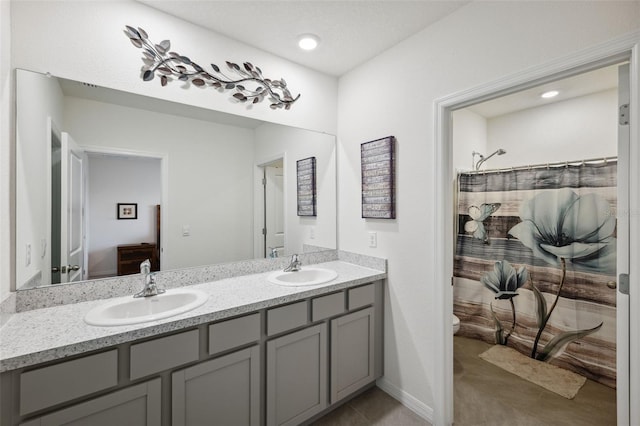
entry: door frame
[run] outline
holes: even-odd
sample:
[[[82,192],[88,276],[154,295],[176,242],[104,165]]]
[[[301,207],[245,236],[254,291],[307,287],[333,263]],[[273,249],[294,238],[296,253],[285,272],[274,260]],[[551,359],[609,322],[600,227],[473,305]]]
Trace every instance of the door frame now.
[[[49,167],[46,178],[46,182],[47,188],[46,192],[47,196],[46,203],[47,208],[50,213],[47,216],[45,234],[48,242],[46,249],[48,255],[44,256],[44,261],[42,266],[43,270],[42,284],[47,285],[52,284],[52,274],[51,270],[52,266],[53,244],[52,234],[53,230],[52,209],[53,211],[53,198],[52,187],[53,181],[50,165]],[[57,124],[50,115],[47,118],[47,143],[46,164],[52,165],[53,152],[52,147],[54,137],[61,144],[61,132]]]
[[[270,230],[270,224],[274,224],[274,218],[278,215],[273,210],[276,206],[269,202],[270,191],[273,191],[275,185],[274,182],[275,176],[280,174],[282,177],[282,195],[281,214],[283,236],[282,237],[282,256],[284,253],[286,234],[284,234],[285,213],[284,206],[284,168],[283,159],[281,159],[280,164],[281,164],[280,171],[277,173],[278,168],[273,164],[277,164],[277,162],[268,164],[263,166],[264,178],[263,206],[264,216],[263,222],[266,232],[264,235],[264,257],[266,258],[270,256],[269,249],[270,248],[270,238],[273,238],[275,233],[273,229]],[[271,241],[273,244],[276,241]],[[275,245],[273,248],[277,249]],[[272,208],[266,208],[270,206]]]
[[[83,148],[75,141],[70,133],[62,131],[61,134],[61,142],[62,146],[61,157],[61,215],[61,229],[66,232],[61,232],[61,258],[65,261],[60,263],[61,274],[64,265],[71,267],[72,262],[70,257],[71,241],[69,237],[72,232],[73,227],[71,225],[72,210],[69,204],[72,199],[72,184],[73,168],[71,162],[74,153],[77,153],[81,158],[80,195],[81,200],[80,215],[81,239],[79,256],[76,257],[81,259],[76,266],[81,266],[79,274],[72,274],[70,269],[67,270],[64,282],[61,277],[60,283],[72,283],[86,280],[87,272],[87,240],[86,236],[87,228],[87,217],[86,213],[87,199],[87,156]]]
[[[82,147],[87,155],[96,154],[135,157],[139,157],[159,159],[161,163],[161,220],[160,251],[159,255],[161,268],[165,265],[166,251],[166,245],[168,237],[169,199],[169,156],[165,153],[161,153],[142,151],[111,147],[95,146],[90,145]],[[90,235],[87,227],[86,242],[87,248],[89,245]],[[86,204],[90,203],[89,195],[87,195]]]
[[[284,241],[285,253],[287,248],[288,222],[286,219],[286,206],[288,206],[288,196],[287,185],[288,179],[287,152],[280,152],[260,159],[254,163],[254,245],[254,259],[266,258],[265,235],[261,232],[265,225],[264,188],[262,181],[264,177],[264,168],[275,161],[282,160],[283,168],[283,178],[284,182],[283,189],[283,200],[285,207],[284,230],[285,234]]]
[[[640,30],[594,46],[540,66],[533,67],[486,84],[436,99],[434,103],[435,124],[435,141],[432,153],[435,159],[436,187],[435,236],[435,267],[432,279],[436,284],[434,294],[435,299],[433,316],[436,342],[433,392],[434,425],[453,425],[453,335],[451,318],[453,313],[453,293],[451,283],[453,274],[454,230],[453,184],[454,180],[452,142],[451,112],[474,104],[608,65],[627,60],[630,64],[630,135],[629,180],[628,184],[629,196],[629,255],[631,259],[640,259],[640,137],[638,129],[640,125]],[[629,359],[640,359],[640,266],[640,262],[631,262],[629,273],[631,281],[629,300],[629,336],[621,335],[619,326],[617,340],[629,338]],[[640,366],[630,363],[628,389],[617,388],[618,425],[640,424],[640,406],[628,402],[640,400]]]

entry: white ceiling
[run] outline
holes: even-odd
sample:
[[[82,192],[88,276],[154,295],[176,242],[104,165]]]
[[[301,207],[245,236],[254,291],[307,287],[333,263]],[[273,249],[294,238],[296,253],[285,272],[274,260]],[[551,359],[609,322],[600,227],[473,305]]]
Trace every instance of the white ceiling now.
[[[264,122],[246,117],[198,107],[140,95],[62,78],[57,78],[64,95],[132,108],[141,109],[171,115],[175,115],[204,121],[208,121],[238,127],[254,129]]]
[[[324,73],[339,76],[390,48],[396,44],[438,21],[471,1],[456,0],[260,0],[136,0],[142,3],[223,35]],[[590,94],[617,87],[617,65],[543,85],[469,107],[473,111],[488,118]],[[298,35],[312,33],[320,37],[321,41],[318,48],[311,52],[302,51],[297,45]],[[560,95],[550,100],[539,98],[541,93],[550,89],[560,90]]]
[[[598,69],[592,71],[542,85],[468,107],[468,109],[486,118],[491,118],[518,111],[564,101],[574,98],[612,89],[618,86],[618,64]],[[560,92],[558,96],[550,99],[544,99],[539,96],[543,93],[551,90],[556,90]]]
[[[324,73],[339,76],[443,18],[470,2],[470,0],[280,0],[136,0],[149,6],[231,38]],[[591,94],[617,87],[617,64],[539,86],[468,107],[472,111],[484,117],[489,118]],[[169,113],[185,114],[194,118],[216,121],[253,129],[261,122],[249,120],[245,122],[222,113],[218,116],[212,116],[210,111],[193,108],[185,113],[184,105],[167,103],[160,107],[141,98],[122,100],[120,92],[115,98],[126,105]],[[102,89],[88,91],[80,85],[66,84],[66,88],[70,95],[114,102],[113,96]],[[322,39],[317,50],[307,53],[297,47],[297,36],[311,32]],[[560,95],[552,99],[541,99],[540,94],[551,89],[560,91]]]
[[[357,0],[335,1],[302,0],[293,1],[265,0],[261,1],[239,0],[232,1],[202,0],[137,0],[142,3],[213,31],[329,75],[339,76],[448,15],[469,2],[456,0]],[[321,38],[319,47],[313,52],[301,51],[297,45],[297,37],[305,33],[313,33]]]

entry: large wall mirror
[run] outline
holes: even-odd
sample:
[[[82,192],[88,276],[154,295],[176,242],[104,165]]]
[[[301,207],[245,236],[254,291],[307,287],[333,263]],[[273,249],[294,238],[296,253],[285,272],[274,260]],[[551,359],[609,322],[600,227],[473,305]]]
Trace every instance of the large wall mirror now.
[[[260,121],[115,90],[29,71],[16,70],[16,288],[21,289],[136,273],[141,256],[153,258],[154,270],[168,270],[273,256],[285,256],[306,250],[336,249],[336,149],[334,136]],[[317,216],[297,216],[296,160],[316,157]]]

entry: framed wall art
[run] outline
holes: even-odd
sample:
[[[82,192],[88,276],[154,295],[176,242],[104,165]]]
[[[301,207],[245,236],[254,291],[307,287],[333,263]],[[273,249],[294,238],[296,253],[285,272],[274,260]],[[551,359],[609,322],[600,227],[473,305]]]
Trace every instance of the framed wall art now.
[[[395,139],[393,135],[361,144],[361,165],[362,187],[362,218],[395,219],[395,160],[394,156],[395,146]]]
[[[316,157],[310,157],[296,162],[297,180],[297,216],[316,216]]]
[[[137,219],[137,203],[117,203],[117,220],[128,219]]]

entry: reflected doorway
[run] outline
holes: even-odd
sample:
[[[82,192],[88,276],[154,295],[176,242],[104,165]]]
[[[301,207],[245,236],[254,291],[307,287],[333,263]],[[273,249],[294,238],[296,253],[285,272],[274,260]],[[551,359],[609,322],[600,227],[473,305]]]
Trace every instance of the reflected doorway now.
[[[263,228],[264,242],[264,253],[266,258],[272,258],[284,255],[285,238],[284,219],[284,174],[283,159],[280,158],[262,166],[263,172],[264,202],[264,224]]]
[[[49,191],[51,209],[50,224],[51,258],[50,274],[50,284],[56,284],[80,281],[86,279],[85,254],[86,229],[85,216],[85,197],[86,157],[84,151],[79,147],[68,133],[58,131],[51,118],[48,119],[50,153],[51,183]],[[46,251],[46,244],[43,240],[41,250],[43,258]]]
[[[61,144],[60,135],[52,128],[50,132],[51,156],[51,235],[50,239],[51,251],[51,284],[57,284],[61,282],[60,266],[61,264],[61,230],[60,226],[61,204]]]
[[[107,150],[95,151],[89,150],[88,155],[88,193],[92,194],[87,199],[87,267],[89,279],[93,279],[133,273],[139,271],[139,264],[147,258],[152,262],[152,270],[159,270],[162,246],[161,241],[162,237],[159,206],[162,205],[162,164],[163,160],[157,156],[134,154]],[[118,204],[129,204],[135,207],[135,217],[131,219],[118,215]]]

